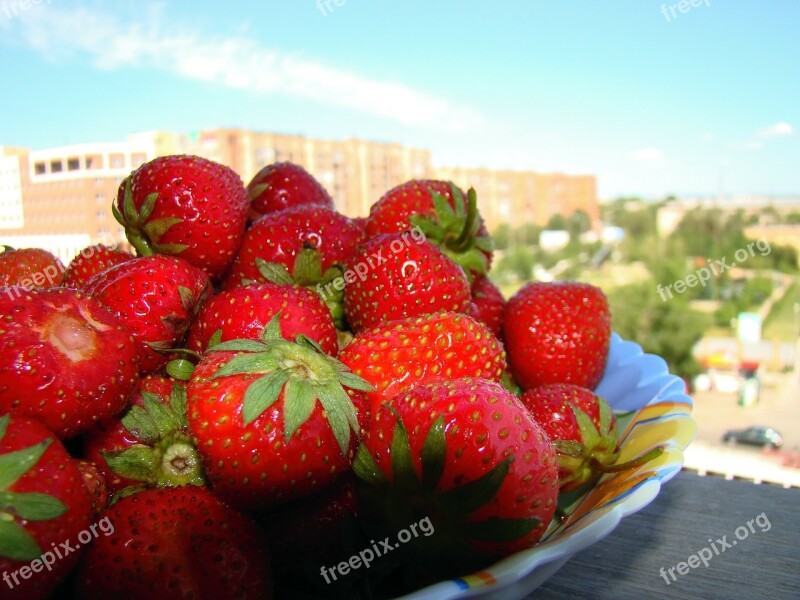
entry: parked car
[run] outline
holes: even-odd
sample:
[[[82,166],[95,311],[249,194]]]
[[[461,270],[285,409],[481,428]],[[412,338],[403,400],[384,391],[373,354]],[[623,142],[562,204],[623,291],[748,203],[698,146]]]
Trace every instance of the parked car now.
[[[753,426],[745,429],[727,431],[723,436],[723,442],[733,442],[761,446],[769,446],[773,448],[779,448],[783,443],[783,439],[780,433],[772,428]]]

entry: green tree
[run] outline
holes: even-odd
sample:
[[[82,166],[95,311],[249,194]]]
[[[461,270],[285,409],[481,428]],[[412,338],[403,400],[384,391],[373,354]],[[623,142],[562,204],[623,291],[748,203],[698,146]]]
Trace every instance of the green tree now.
[[[668,364],[672,373],[691,380],[702,369],[692,353],[692,349],[702,336],[709,323],[707,317],[691,310],[687,299],[678,295],[665,301],[661,299],[654,281],[617,287],[609,291],[608,296],[612,314],[613,329],[624,338],[635,341],[641,345],[645,351],[661,356]]]
[[[495,249],[500,250],[505,250],[510,246],[511,230],[510,224],[502,223],[497,227],[492,235]]]

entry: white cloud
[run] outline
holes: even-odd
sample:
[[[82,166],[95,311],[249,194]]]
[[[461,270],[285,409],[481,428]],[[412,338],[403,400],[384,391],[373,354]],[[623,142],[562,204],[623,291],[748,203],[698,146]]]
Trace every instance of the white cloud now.
[[[789,123],[783,122],[779,122],[775,124],[760,130],[757,135],[764,138],[793,136],[796,132],[794,128]]]
[[[665,160],[665,155],[663,151],[657,148],[652,147],[638,148],[629,154],[630,158],[638,162],[639,162],[655,166],[663,164]]]
[[[184,32],[173,24],[167,27],[158,9],[150,11],[141,22],[123,23],[113,17],[84,9],[64,10],[54,6],[45,11],[34,11],[20,18],[21,34],[26,44],[54,60],[78,53],[87,55],[95,68],[109,70],[132,68],[146,68],[162,70],[184,78],[262,94],[283,94],[378,116],[405,124],[460,131],[466,131],[487,125],[489,120],[472,108],[398,82],[376,79],[334,67],[314,59],[265,47],[255,40],[246,38],[229,38]]]

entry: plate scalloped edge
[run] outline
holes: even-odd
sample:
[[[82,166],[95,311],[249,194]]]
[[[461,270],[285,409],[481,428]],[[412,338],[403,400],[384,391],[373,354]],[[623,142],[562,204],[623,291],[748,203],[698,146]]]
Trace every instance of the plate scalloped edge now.
[[[395,600],[454,600],[463,598],[494,597],[510,598],[529,593],[543,583],[575,554],[610,534],[624,518],[642,509],[656,498],[662,486],[682,470],[683,452],[695,436],[696,424],[691,415],[693,401],[686,393],[684,381],[671,374],[665,361],[659,356],[645,353],[637,343],[624,340],[614,332],[605,373],[596,390],[618,412],[636,412],[621,434],[622,461],[658,445],[666,450],[660,458],[637,469],[604,477],[571,507],[565,524],[552,523],[540,544],[508,557],[481,571],[460,578],[443,581],[398,598]]]

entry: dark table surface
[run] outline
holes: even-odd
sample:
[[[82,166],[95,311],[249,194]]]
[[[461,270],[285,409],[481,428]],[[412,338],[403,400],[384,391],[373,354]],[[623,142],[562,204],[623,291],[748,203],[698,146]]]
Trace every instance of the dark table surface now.
[[[643,510],[624,519],[609,536],[575,556],[529,598],[540,600],[554,600],[579,598],[604,599],[676,598],[681,599],[742,599],[765,598],[772,600],[800,598],[800,490],[743,481],[729,481],[719,477],[703,477],[684,471],[664,486],[656,499]],[[702,557],[706,557],[707,567],[703,566]]]

